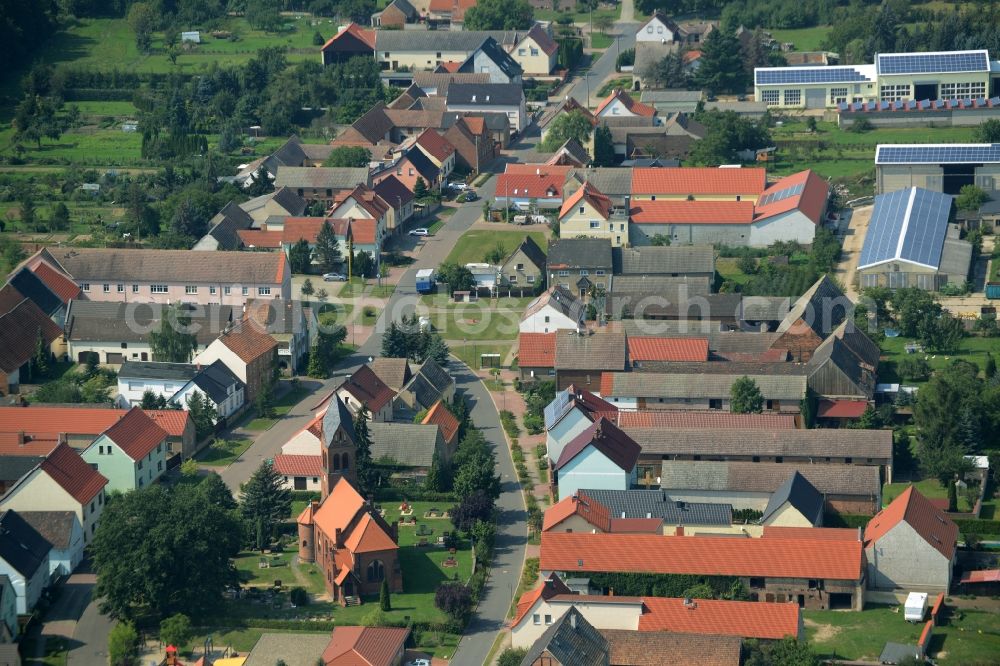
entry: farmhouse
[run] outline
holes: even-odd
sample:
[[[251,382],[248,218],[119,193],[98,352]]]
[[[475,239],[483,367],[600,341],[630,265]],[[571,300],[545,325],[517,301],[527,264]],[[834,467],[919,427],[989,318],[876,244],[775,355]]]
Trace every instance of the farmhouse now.
[[[913,186],[947,194],[958,195],[962,186],[969,184],[975,185],[995,197],[1000,190],[1000,144],[893,144],[877,146],[875,159],[876,173],[876,194],[888,193]]]

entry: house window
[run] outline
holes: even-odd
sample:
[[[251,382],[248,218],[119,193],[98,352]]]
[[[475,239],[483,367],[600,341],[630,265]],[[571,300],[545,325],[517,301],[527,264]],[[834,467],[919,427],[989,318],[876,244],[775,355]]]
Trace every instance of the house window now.
[[[528,275],[527,277],[527,281],[529,284],[533,284],[535,281],[535,276],[533,275]]]
[[[167,285],[158,284],[150,285],[150,293],[157,294],[164,294],[168,293],[168,289]]]
[[[784,99],[784,106],[797,106],[801,104],[801,89],[786,89],[783,91]]]
[[[780,91],[775,89],[771,90],[765,90],[761,91],[761,101],[768,106],[776,106],[780,104]]]
[[[537,56],[540,54],[539,53],[538,49],[534,48],[531,48],[530,51],[531,56]]]
[[[911,88],[909,84],[903,84],[899,85],[884,85],[880,86],[880,94],[879,96],[881,100],[890,102],[908,98],[910,97],[910,92]]]
[[[110,284],[104,284],[102,285],[103,289],[104,294],[105,293],[109,293],[110,291]]]
[[[95,503],[93,500],[90,504],[90,510],[91,514],[93,514],[95,510]]]
[[[227,286],[223,287],[223,294],[227,296],[230,295],[231,291],[231,287]]]
[[[588,276],[589,274],[589,270],[585,269],[581,269],[579,272],[579,275],[582,276]]]
[[[830,104],[839,104],[847,101],[848,93],[848,88],[844,87],[839,88],[830,88]]]
[[[532,620],[534,625],[540,625],[541,623],[541,618],[540,614],[533,614]]]
[[[90,284],[88,283],[84,283],[80,286],[84,292],[89,292],[90,290]]]
[[[589,223],[591,229],[595,229],[599,228],[600,224],[600,223],[596,221],[592,221]]]
[[[198,287],[193,285],[189,285],[185,286],[185,293],[188,295],[193,295],[198,293]]]
[[[561,277],[568,277],[569,275],[569,271],[567,270],[562,270],[558,271],[558,276]]]
[[[215,295],[217,292],[217,287],[213,286],[211,286],[210,285],[209,290],[210,295]]]
[[[595,275],[598,276],[603,276],[606,274],[604,269],[596,269],[595,271]]]
[[[140,470],[143,468],[143,461],[141,460],[139,460],[137,464],[137,469]]]
[[[653,28],[652,26],[648,26],[646,30],[647,33],[649,34],[653,34]]]
[[[120,293],[124,293],[125,289],[125,285],[123,284],[118,284],[117,287],[117,292]]]
[[[519,48],[518,51],[518,55],[521,56],[525,56],[526,54],[526,49],[523,48]]]
[[[162,466],[163,464],[162,460],[157,462],[157,470],[158,472],[162,471]]]
[[[245,296],[249,295],[249,288],[247,287],[242,287],[242,295]]]
[[[517,279],[518,279],[516,274],[510,274],[509,278],[509,282],[513,284],[517,283]]]
[[[980,98],[985,97],[986,90],[985,86],[985,82],[965,82],[961,83],[941,83],[940,88],[939,99],[957,99]]]
[[[381,582],[385,576],[383,563],[379,560],[374,560],[369,565],[367,569],[367,578],[368,582]]]
[[[544,622],[546,626],[551,625],[552,623],[552,617],[549,613],[544,616]]]
[[[514,267],[519,271],[523,271],[524,269],[524,265],[523,263],[519,263]]]
[[[133,284],[131,289],[132,291],[132,293],[139,293],[139,285],[135,284]]]
[[[271,288],[269,287],[258,287],[258,295],[261,296],[269,296],[271,292]]]
[[[162,449],[162,443],[161,443],[157,445],[156,453],[161,453]]]
[[[722,399],[709,399],[709,409],[722,410]]]
[[[104,453],[104,447],[103,445],[99,445],[99,455],[103,455]]]

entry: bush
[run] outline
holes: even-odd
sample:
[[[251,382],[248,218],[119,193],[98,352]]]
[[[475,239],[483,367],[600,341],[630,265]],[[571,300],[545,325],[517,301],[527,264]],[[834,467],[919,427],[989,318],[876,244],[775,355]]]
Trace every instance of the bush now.
[[[502,410],[500,413],[500,419],[506,433],[511,437],[518,437],[520,433],[520,429],[517,424],[514,414],[508,410]]]
[[[473,600],[471,588],[461,583],[453,582],[441,584],[437,589],[435,595],[435,606],[444,612],[454,621],[463,624],[471,611]]]
[[[931,373],[931,368],[924,358],[917,356],[906,356],[897,361],[897,373],[904,379],[916,381],[920,381],[928,379]]]
[[[524,462],[524,456],[523,449],[518,445],[514,444],[511,448],[512,459],[514,463]]]
[[[528,651],[524,648],[506,648],[500,655],[497,662],[497,666],[519,666],[526,655]]]
[[[992,520],[966,519],[960,518],[958,519],[953,519],[962,534],[979,535],[995,535],[1000,534],[1000,520]]]
[[[309,596],[305,589],[301,587],[295,587],[290,592],[290,600],[293,605],[299,607],[308,605],[309,601]]]

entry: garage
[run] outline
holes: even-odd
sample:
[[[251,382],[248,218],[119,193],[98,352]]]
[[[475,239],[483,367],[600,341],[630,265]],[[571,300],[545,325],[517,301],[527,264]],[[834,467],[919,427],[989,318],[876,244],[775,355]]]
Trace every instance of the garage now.
[[[805,105],[807,109],[824,109],[827,104],[827,90],[824,88],[820,88],[816,89],[805,89]]]

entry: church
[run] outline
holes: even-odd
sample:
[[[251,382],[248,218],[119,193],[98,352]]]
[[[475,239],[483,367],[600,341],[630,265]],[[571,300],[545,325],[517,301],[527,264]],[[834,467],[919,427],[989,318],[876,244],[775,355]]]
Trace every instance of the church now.
[[[320,440],[323,475],[321,481],[321,500],[312,502],[297,518],[300,562],[315,562],[322,572],[327,591],[335,601],[345,606],[361,603],[361,596],[378,595],[383,580],[388,580],[390,592],[402,592],[402,575],[399,562],[397,525],[389,525],[356,488],[356,436],[350,411],[339,397],[334,395],[325,414],[310,425],[310,431]]]

